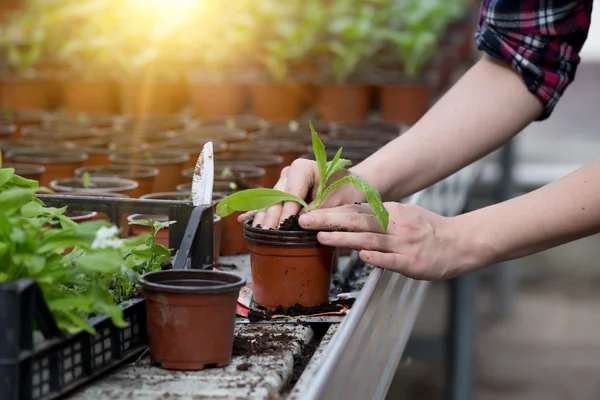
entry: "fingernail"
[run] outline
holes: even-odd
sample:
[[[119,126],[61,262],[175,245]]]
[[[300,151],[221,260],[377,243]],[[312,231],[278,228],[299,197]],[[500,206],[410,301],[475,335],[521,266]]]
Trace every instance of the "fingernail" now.
[[[331,236],[329,232],[321,232],[320,235],[321,239],[327,241],[329,240]]]

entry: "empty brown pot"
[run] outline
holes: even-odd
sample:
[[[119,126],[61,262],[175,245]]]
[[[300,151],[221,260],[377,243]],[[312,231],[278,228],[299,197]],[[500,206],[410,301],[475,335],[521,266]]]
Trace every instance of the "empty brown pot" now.
[[[251,86],[252,103],[255,115],[268,121],[275,120],[294,120],[299,118],[303,113],[307,97],[309,96],[305,89],[300,83],[290,83],[255,84]]]
[[[110,165],[106,166],[96,166],[79,168],[75,171],[75,175],[81,178],[86,171],[91,177],[116,177],[128,179],[138,182],[138,187],[129,195],[132,197],[139,197],[153,192],[152,191],[155,179],[159,172],[157,168],[147,166],[131,165],[126,166],[116,165]]]
[[[259,167],[265,169],[266,173],[264,177],[261,180],[260,185],[264,187],[271,188],[276,184],[280,176],[281,165],[283,162],[283,157],[273,154],[256,152],[256,153],[235,152],[237,153],[225,154],[219,154],[215,155],[215,161],[223,166],[246,165]]]
[[[58,179],[72,177],[76,169],[82,167],[83,163],[87,158],[87,154],[80,151],[72,150],[67,152],[64,148],[55,147],[44,149],[24,149],[22,148],[10,150],[6,153],[6,158],[12,162],[42,165],[46,168],[39,181],[41,187],[49,187],[51,181]]]
[[[116,83],[108,81],[104,82],[96,81],[68,81],[63,83],[63,103],[68,112],[73,113],[100,114],[115,114],[119,112],[118,101],[118,89]]]
[[[15,174],[24,178],[39,181],[40,177],[45,171],[45,167],[38,165],[33,164],[11,163],[3,163],[2,166],[4,168],[15,168]]]
[[[57,179],[50,183],[50,188],[57,192],[66,192],[75,191],[83,193],[103,193],[107,192],[112,193],[120,193],[130,197],[139,186],[137,182],[133,180],[115,177],[108,177],[97,176],[89,178],[89,183],[88,187],[85,187],[82,177]]]
[[[244,226],[244,236],[247,241],[250,254],[253,285],[253,298],[256,303],[266,308],[273,309],[279,306],[288,307],[298,304],[305,306],[316,306],[328,302],[335,248],[321,245],[317,240],[317,232],[309,231],[293,231],[267,230],[252,227],[248,221]]]
[[[426,82],[409,83],[394,85],[384,85],[379,87],[380,104],[382,116],[384,120],[389,121],[401,122],[409,125],[413,125],[426,113],[430,106],[434,89],[433,85]]]
[[[241,114],[244,110],[246,106],[246,91],[243,85],[234,83],[222,82],[224,83],[188,83],[188,93],[194,114],[199,117],[218,117]]]
[[[362,84],[337,84],[327,85],[323,84],[319,86],[319,108],[321,116],[327,121],[333,122],[360,123],[364,122],[367,118],[370,105],[370,86]]]
[[[245,279],[235,274],[218,271],[198,270],[169,270],[147,273],[139,279],[143,294],[146,299],[147,321],[151,362],[157,364],[166,369],[187,370],[201,370],[208,366],[224,367],[230,363],[232,354],[238,292],[245,284]]]
[[[119,165],[134,165],[153,166],[159,170],[159,174],[155,179],[153,187],[153,192],[167,192],[176,190],[177,185],[184,182],[181,173],[190,157],[185,153],[179,152],[152,150],[115,153],[109,156],[110,161]]]

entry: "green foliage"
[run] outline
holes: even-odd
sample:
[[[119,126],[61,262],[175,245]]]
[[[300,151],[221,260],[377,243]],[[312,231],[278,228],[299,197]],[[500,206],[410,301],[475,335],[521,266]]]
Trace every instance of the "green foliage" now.
[[[359,177],[348,175],[331,182],[337,172],[352,164],[349,160],[341,158],[342,148],[338,150],[332,161],[327,161],[326,151],[324,145],[318,136],[311,122],[310,125],[314,153],[320,177],[313,208],[317,210],[327,195],[337,188],[345,184],[351,184],[357,189],[365,193],[368,203],[373,209],[377,218],[383,229],[387,230],[389,219],[389,213],[385,208],[378,192],[365,181]],[[273,189],[260,188],[244,190],[231,194],[220,202],[217,207],[217,215],[224,217],[236,211],[248,211],[260,209],[285,201],[297,201],[309,212],[309,207],[303,199],[293,195]]]

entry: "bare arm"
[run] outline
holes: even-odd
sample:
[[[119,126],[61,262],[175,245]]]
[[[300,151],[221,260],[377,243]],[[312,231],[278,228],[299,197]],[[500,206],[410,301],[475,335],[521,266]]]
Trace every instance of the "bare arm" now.
[[[533,192],[505,202],[455,217],[450,222],[459,234],[462,243],[460,247],[466,256],[465,263],[466,268],[464,272],[495,263],[528,255],[599,232],[600,228],[600,160],[586,166],[548,185]]]
[[[492,152],[520,131],[542,113],[543,105],[524,85],[520,76],[507,65],[485,56],[474,65],[407,133],[391,142],[360,164],[352,168],[352,172],[366,179],[379,190],[383,197],[389,200],[397,200],[412,194],[448,176],[474,161]]]

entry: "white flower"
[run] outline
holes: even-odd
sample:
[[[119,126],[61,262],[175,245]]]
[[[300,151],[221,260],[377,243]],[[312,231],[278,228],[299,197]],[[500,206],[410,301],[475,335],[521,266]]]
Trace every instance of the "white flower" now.
[[[120,248],[122,247],[123,240],[118,237],[119,233],[119,228],[115,226],[109,227],[102,227],[97,231],[93,242],[91,246],[92,249]]]

